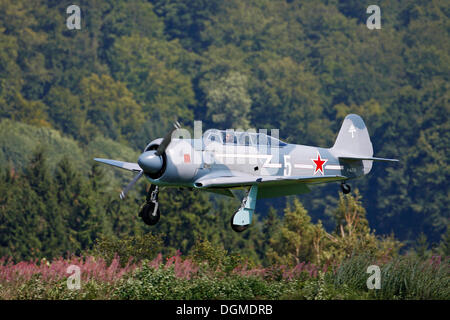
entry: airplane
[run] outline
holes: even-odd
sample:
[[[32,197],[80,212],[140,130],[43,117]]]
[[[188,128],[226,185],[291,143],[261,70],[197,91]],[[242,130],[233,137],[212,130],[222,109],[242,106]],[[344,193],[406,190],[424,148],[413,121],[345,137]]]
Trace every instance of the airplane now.
[[[235,189],[244,189],[246,193],[237,211],[232,215],[230,223],[233,230],[241,233],[251,225],[257,199],[267,198],[306,193],[310,191],[309,185],[336,182],[340,182],[343,194],[347,194],[352,190],[347,181],[367,175],[371,170],[374,161],[397,162],[397,159],[373,157],[373,149],[367,128],[362,118],[355,114],[349,114],[345,118],[332,148],[324,148],[286,143],[265,133],[247,132],[236,132],[229,130],[208,129],[200,138],[188,139],[176,138],[176,131],[181,129],[177,121],[172,129],[162,138],[151,141],[135,163],[99,158],[93,160],[137,173],[133,180],[121,191],[120,198],[124,199],[128,192],[143,175],[152,183],[145,202],[138,214],[147,225],[154,225],[160,220],[160,209],[158,201],[159,189],[165,187],[186,187],[220,194],[233,197]]]

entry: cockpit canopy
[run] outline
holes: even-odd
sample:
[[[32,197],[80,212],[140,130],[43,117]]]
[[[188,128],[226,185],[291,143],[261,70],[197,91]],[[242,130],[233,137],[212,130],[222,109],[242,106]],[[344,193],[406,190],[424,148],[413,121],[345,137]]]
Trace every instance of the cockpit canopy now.
[[[227,130],[209,129],[204,134],[204,142],[207,143],[212,142],[212,141],[224,144],[231,144],[249,146],[256,146],[266,145],[270,147],[282,147],[287,145],[286,143],[280,140],[268,135],[264,133],[240,132],[236,132],[231,130]]]

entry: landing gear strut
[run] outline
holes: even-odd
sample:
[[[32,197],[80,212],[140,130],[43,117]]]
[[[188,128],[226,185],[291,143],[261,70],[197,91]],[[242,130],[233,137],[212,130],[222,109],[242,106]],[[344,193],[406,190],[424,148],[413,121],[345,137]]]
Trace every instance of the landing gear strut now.
[[[160,213],[158,199],[159,187],[152,184],[149,193],[148,193],[145,205],[142,208],[139,213],[140,218],[141,217],[145,224],[150,225],[155,225],[160,219]]]
[[[344,194],[347,194],[351,192],[351,188],[350,185],[349,185],[346,183],[342,182],[341,185],[341,189]]]

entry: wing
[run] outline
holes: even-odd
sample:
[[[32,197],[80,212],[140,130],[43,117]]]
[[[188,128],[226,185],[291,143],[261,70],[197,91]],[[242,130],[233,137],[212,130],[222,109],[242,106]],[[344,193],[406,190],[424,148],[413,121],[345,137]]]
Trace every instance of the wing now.
[[[137,163],[124,162],[122,161],[108,159],[96,158],[94,160],[105,164],[117,167],[123,169],[131,171],[138,172],[142,171],[142,170]]]
[[[229,172],[226,176],[212,176],[208,175],[197,180],[194,185],[198,188],[205,190],[205,191],[216,192],[220,190],[226,190],[227,193],[231,193],[229,189],[246,187],[254,184],[258,184],[258,192],[257,199],[277,197],[289,195],[308,193],[310,190],[307,184],[315,184],[336,181],[346,180],[348,177],[335,175],[319,176],[292,176],[288,177],[272,176],[254,176],[237,173],[231,176]]]
[[[381,158],[375,157],[364,157],[342,156],[337,157],[342,160],[354,161],[365,160],[379,161],[386,162],[397,162],[400,160],[396,159]]]
[[[267,176],[236,175],[232,176],[224,176],[208,178],[208,177],[198,179],[194,184],[195,187],[200,188],[233,188],[249,186],[256,184],[263,186],[270,186],[295,184],[299,183],[314,184],[335,181],[339,181],[348,179],[348,177],[336,175],[314,176],[291,176],[287,177],[277,176]]]

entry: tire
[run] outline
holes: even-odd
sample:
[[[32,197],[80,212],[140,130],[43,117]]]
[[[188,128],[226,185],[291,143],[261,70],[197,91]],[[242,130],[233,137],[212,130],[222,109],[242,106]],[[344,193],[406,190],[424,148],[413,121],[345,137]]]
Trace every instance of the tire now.
[[[153,225],[157,224],[160,219],[160,214],[159,205],[156,211],[154,216],[153,214],[155,206],[155,203],[149,202],[151,203],[146,203],[141,210],[139,216],[141,216],[145,224],[149,225]]]
[[[234,217],[236,213],[231,217],[230,224],[232,229],[236,232],[240,233],[246,230],[249,226],[250,225],[237,225],[233,224]]]
[[[341,183],[341,188],[343,193],[346,194],[350,193],[351,192],[351,188],[350,185],[349,185],[345,183],[343,183],[342,185]]]

